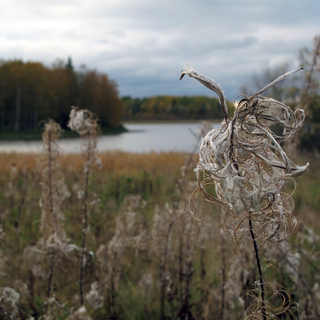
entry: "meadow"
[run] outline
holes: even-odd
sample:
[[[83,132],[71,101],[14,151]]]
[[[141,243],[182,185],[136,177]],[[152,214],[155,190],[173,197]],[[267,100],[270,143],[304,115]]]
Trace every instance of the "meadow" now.
[[[19,132],[34,130],[40,121],[43,126],[43,149],[41,154],[0,153],[0,319],[86,320],[113,319],[247,320],[320,319],[320,286],[319,279],[320,247],[320,163],[318,137],[319,109],[317,60],[320,42],[316,36],[314,50],[301,52],[301,64],[306,68],[305,83],[291,84],[273,91],[270,98],[260,95],[303,68],[293,70],[281,75],[251,96],[243,95],[235,108],[228,103],[220,85],[187,65],[180,75],[180,81],[185,75],[193,78],[218,95],[218,100],[201,97],[158,97],[147,99],[118,98],[115,83],[93,71],[74,72],[71,61],[66,66],[58,65],[49,71],[38,63],[4,62],[2,66],[3,79],[11,79],[3,89],[3,106],[7,107],[0,129]],[[97,140],[102,128],[123,130],[121,124],[124,114],[127,120],[201,119],[215,117],[224,118],[220,127],[210,131],[204,124],[199,154],[169,153],[151,153],[97,152]],[[60,154],[61,125],[80,135],[81,154]],[[94,105],[93,113],[72,107],[67,125],[71,102],[80,105]],[[293,109],[275,98],[298,103]],[[37,83],[30,81],[30,74],[34,74]],[[51,117],[59,120],[60,124],[52,120],[42,121]],[[66,96],[66,88],[72,89]]]
[[[202,199],[197,202],[200,222],[193,220],[188,213],[189,198],[197,183],[193,170],[198,160],[197,155],[178,153],[151,153],[141,154],[118,152],[99,153],[86,181],[86,160],[82,154],[47,154],[45,150],[43,155],[35,154],[0,154],[0,218],[1,228],[0,293],[1,297],[0,310],[1,319],[243,319],[250,302],[248,292],[258,280],[252,246],[243,243],[238,247],[223,230],[220,207],[206,204]],[[318,319],[320,299],[319,274],[320,250],[319,251],[320,221],[318,216],[320,200],[320,172],[319,159],[313,156],[310,170],[304,175],[296,179],[297,186],[293,196],[296,207],[294,212],[299,224],[289,239],[263,248],[263,253],[267,258],[261,261],[267,277],[273,278],[290,292],[285,303],[291,306],[291,314],[279,315],[278,319]],[[49,197],[44,184],[52,188],[50,196],[57,193],[59,199],[54,200],[60,215],[59,222],[53,222],[43,216],[44,196]],[[55,223],[59,224],[62,242],[56,241],[60,247],[49,245],[48,226]],[[51,169],[56,178],[49,184],[44,179],[44,173]],[[84,231],[83,211],[85,206],[87,213]],[[82,244],[84,232],[86,236],[84,251]],[[52,167],[44,165],[49,158]],[[304,164],[306,155],[298,161]],[[282,304],[278,296],[276,306]],[[290,182],[286,188],[294,189]]]

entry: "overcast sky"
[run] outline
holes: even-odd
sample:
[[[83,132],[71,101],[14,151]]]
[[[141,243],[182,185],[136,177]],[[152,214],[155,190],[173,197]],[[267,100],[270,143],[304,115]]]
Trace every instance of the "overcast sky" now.
[[[251,0],[92,0],[0,0],[0,58],[5,60],[10,59],[21,59],[25,61],[39,61],[50,67],[57,58],[65,60],[70,56],[77,70],[83,63],[89,69],[95,69],[106,74],[117,83],[120,95],[130,95],[134,97],[161,95],[215,95],[193,79],[188,78],[178,81],[180,73],[187,62],[195,69],[217,81],[226,92],[227,98],[232,100],[240,93],[239,88],[249,76],[267,66],[271,66],[290,60],[293,68],[297,66],[297,52],[304,47],[311,47],[313,37],[320,32],[320,0],[271,0],[267,1]]]

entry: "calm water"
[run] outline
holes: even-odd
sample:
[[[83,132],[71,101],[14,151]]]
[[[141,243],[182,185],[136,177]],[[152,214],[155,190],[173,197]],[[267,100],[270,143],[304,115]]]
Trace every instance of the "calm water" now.
[[[198,133],[201,127],[201,123],[180,123],[178,124],[126,124],[125,127],[130,131],[119,135],[105,136],[100,137],[98,144],[98,150],[101,152],[105,151],[118,150],[132,152],[166,152],[170,151],[189,152],[193,151],[198,139],[193,135]],[[26,152],[36,153],[41,151],[42,145],[41,141],[13,141],[8,142],[2,141],[0,144],[0,152],[15,152],[28,153]],[[59,141],[59,145],[64,153],[76,153],[80,152],[80,140],[76,138],[74,139],[63,139]],[[216,127],[220,124],[212,124]]]

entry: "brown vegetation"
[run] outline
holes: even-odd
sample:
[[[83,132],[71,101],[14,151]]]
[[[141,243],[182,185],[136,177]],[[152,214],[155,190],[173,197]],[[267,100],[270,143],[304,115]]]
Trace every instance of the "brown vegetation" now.
[[[81,181],[84,173],[82,154],[59,155],[60,169],[71,196],[61,206],[65,218],[65,229],[68,245],[74,244],[73,250],[61,260],[52,278],[51,295],[47,300],[47,290],[49,270],[41,253],[35,246],[43,236],[40,230],[41,211],[38,204],[42,193],[40,183],[39,156],[35,154],[0,154],[2,240],[1,245],[1,287],[6,288],[6,300],[2,300],[1,308],[17,318],[40,317],[45,314],[47,319],[77,319],[81,316],[93,319],[115,318],[152,319],[164,318],[177,319],[240,319],[249,302],[245,292],[252,288],[256,279],[252,269],[254,257],[250,248],[244,248],[235,255],[229,237],[225,237],[221,230],[220,210],[210,207],[202,202],[198,204],[204,218],[204,222],[194,223],[186,213],[187,200],[196,183],[192,170],[198,159],[194,156],[191,162],[188,155],[175,153],[164,153],[136,154],[120,152],[100,153],[102,165],[100,169],[93,166],[89,186],[91,194],[89,204],[90,230],[87,236],[87,250],[84,283],[84,306],[80,309],[79,296],[79,270],[82,222],[79,198],[81,194]],[[292,302],[298,302],[303,319],[312,319],[319,294],[316,277],[319,260],[318,233],[308,221],[317,220],[313,214],[318,208],[309,193],[317,194],[316,183],[320,178],[316,171],[299,179],[299,186],[306,184],[310,188],[298,187],[294,195],[297,205],[296,212],[298,227],[287,247],[274,251],[268,262],[263,262],[263,269],[272,260],[278,270],[275,274],[281,284],[290,289]],[[7,313],[2,313],[4,319],[9,318]]]

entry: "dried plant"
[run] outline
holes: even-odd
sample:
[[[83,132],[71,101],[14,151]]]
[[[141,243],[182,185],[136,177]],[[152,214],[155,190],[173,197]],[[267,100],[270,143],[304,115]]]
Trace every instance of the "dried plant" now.
[[[178,285],[179,293],[179,301],[180,305],[179,316],[182,319],[190,319],[194,318],[192,308],[192,292],[193,286],[192,281],[195,274],[195,270],[196,258],[195,258],[199,243],[199,231],[198,225],[194,223],[184,211],[178,211],[177,225],[175,229],[176,237],[176,242],[175,246],[178,252],[177,255],[178,264],[179,286]]]
[[[49,268],[47,291],[47,298],[50,297],[52,278],[53,278],[55,268],[61,260],[62,256],[67,254],[75,248],[67,242],[66,235],[64,229],[64,218],[61,206],[63,202],[70,194],[64,180],[59,164],[59,148],[56,142],[60,138],[61,132],[60,126],[54,120],[49,120],[45,125],[45,129],[43,135],[43,150],[41,160],[41,170],[42,178],[41,183],[42,193],[40,202],[41,212],[41,230],[43,235],[41,240],[40,247],[45,254]]]
[[[17,318],[19,311],[17,304],[18,300],[19,300],[20,296],[16,291],[11,288],[7,287],[2,287],[4,288],[0,288],[0,313],[1,319],[17,319]]]
[[[65,318],[66,316],[70,314],[70,312],[66,307],[66,306],[62,304],[56,299],[54,295],[47,299],[46,304],[46,310],[45,314],[41,316],[41,319],[48,320],[53,320],[61,318]]]
[[[280,274],[285,275],[293,282],[295,291],[301,296],[298,302],[301,319],[316,319],[320,318],[320,314],[318,309],[320,298],[318,277],[316,276],[316,282],[309,282],[307,278],[309,277],[310,273],[306,265],[313,269],[319,274],[319,269],[314,263],[319,260],[318,251],[317,247],[319,243],[320,237],[314,233],[314,231],[308,228],[304,228],[301,223],[296,237],[301,241],[306,241],[307,246],[300,243],[297,249],[292,243],[286,242],[282,242],[277,245],[276,248],[270,243],[266,246],[266,250],[268,253],[268,257],[277,262],[278,269]],[[310,247],[310,251],[306,250],[309,245]]]
[[[85,300],[91,305],[94,310],[96,310],[102,307],[103,305],[103,293],[101,292],[100,285],[98,281],[96,281],[91,284],[91,289],[85,296]]]
[[[100,299],[105,296],[107,314],[111,317],[117,317],[119,307],[116,301],[118,294],[119,285],[122,277],[123,269],[127,262],[130,255],[130,248],[136,248],[136,256],[145,251],[147,246],[145,237],[147,236],[143,227],[145,223],[140,219],[146,202],[142,200],[140,195],[128,195],[125,200],[121,211],[116,219],[115,223],[114,234],[108,244],[104,245],[100,245],[96,253],[97,260],[99,264],[100,274],[100,280],[91,284],[91,289],[90,294],[86,295],[86,299],[95,310],[102,307],[104,301]]]
[[[174,253],[172,237],[172,230],[176,221],[175,211],[167,203],[166,206],[165,211],[160,210],[160,208],[156,206],[153,218],[152,241],[152,245],[159,260],[159,277],[158,275],[160,290],[160,319],[165,319],[165,304],[166,300],[167,292],[170,292],[173,279],[168,270],[168,265],[171,264],[174,258]]]
[[[178,317],[182,319],[194,319],[191,300],[193,287],[192,282],[195,272],[195,255],[197,246],[200,245],[200,235],[198,226],[190,218],[186,213],[186,205],[190,192],[194,189],[195,185],[193,181],[188,181],[187,175],[196,160],[193,152],[186,157],[185,163],[181,168],[181,175],[176,184],[177,196],[176,200],[171,204],[166,203],[164,208],[156,207],[153,216],[153,224],[151,232],[152,238],[152,246],[154,253],[159,258],[159,273],[158,278],[160,290],[160,319],[164,319],[168,317],[167,311],[168,305],[173,309],[174,301],[178,301]],[[204,134],[204,129],[209,127],[208,123],[203,123],[199,131],[195,134],[197,144]],[[173,291],[176,287],[176,292]]]
[[[79,284],[80,282],[80,305],[82,306],[84,301],[83,282],[85,264],[86,244],[86,237],[88,226],[88,200],[89,182],[90,172],[93,165],[101,166],[101,161],[97,154],[97,138],[99,134],[98,120],[96,116],[88,110],[79,109],[72,107],[70,114],[70,119],[68,125],[70,129],[77,132],[81,137],[81,145],[84,158],[84,189],[82,194],[83,208],[82,241],[81,252],[80,275]]]
[[[18,203],[17,208],[17,214],[14,226],[15,226],[16,240],[15,238],[16,250],[18,252],[20,252],[21,238],[21,228],[20,223],[21,217],[24,207],[26,196],[32,180],[34,178],[32,174],[25,165],[20,171],[14,162],[11,162],[10,170],[8,173],[10,178],[9,179],[6,188],[5,195],[10,202],[10,207],[7,209],[11,210],[15,203]],[[7,211],[1,214],[2,218],[6,215]],[[18,182],[21,181],[21,183]]]
[[[117,308],[116,301],[118,289],[121,278],[121,274],[125,261],[125,255],[128,243],[128,237],[125,223],[120,217],[116,222],[115,233],[110,242],[106,245],[100,245],[96,253],[96,256],[99,264],[100,274],[99,286],[96,286],[96,291],[101,292],[101,294],[106,296],[106,308],[108,314],[114,317],[117,313]],[[92,307],[99,307],[99,299],[96,299],[94,303],[90,301]],[[92,284],[91,286],[91,292],[92,290]]]
[[[290,310],[296,308],[296,306],[292,305],[290,300],[290,296],[286,289],[277,284],[272,284],[269,282],[265,284],[264,294],[268,296],[268,299],[264,299],[261,296],[262,292],[260,288],[260,284],[256,282],[256,289],[248,291],[248,296],[252,299],[252,303],[248,307],[246,311],[246,320],[250,320],[271,319],[279,320],[281,315],[288,314],[293,317],[293,312]]]
[[[225,119],[220,128],[209,131],[203,140],[199,154],[199,161],[196,169],[199,185],[193,196],[200,192],[206,201],[220,205],[226,214],[225,221],[225,227],[233,236],[236,241],[249,229],[244,223],[249,220],[262,228],[256,227],[256,234],[260,239],[265,240],[276,234],[281,234],[280,240],[286,238],[293,230],[296,222],[292,214],[294,206],[292,198],[282,191],[285,180],[299,175],[306,171],[309,165],[301,166],[295,165],[289,158],[283,150],[280,143],[289,138],[300,128],[304,119],[304,111],[299,109],[294,112],[287,106],[271,98],[260,97],[259,94],[291,74],[291,72],[275,81],[251,97],[245,97],[239,103],[233,119],[229,119],[226,113]],[[181,72],[195,78],[213,90],[221,90],[212,80],[199,74],[190,67]],[[283,127],[282,133],[275,132],[274,124]],[[220,101],[223,106],[224,100],[222,91],[220,91]],[[216,194],[212,192],[214,187]]]
[[[46,241],[54,234],[63,241],[66,237],[63,225],[64,221],[63,213],[61,211],[61,205],[66,198],[70,196],[69,192],[64,182],[63,176],[59,166],[58,158],[59,156],[59,148],[56,142],[60,138],[61,132],[60,125],[52,120],[49,120],[45,125],[45,129],[43,135],[43,151],[41,160],[41,164],[42,182],[41,180],[42,194],[40,204],[42,210],[41,223],[41,229],[43,233],[43,236]]]
[[[91,318],[88,314],[88,312],[85,306],[82,306],[71,315],[66,319],[68,320],[91,320]]]
[[[261,96],[263,92],[300,69],[289,72],[280,77],[250,97],[244,96],[239,102],[232,119],[228,115],[228,111],[224,93],[218,84],[209,78],[200,74],[187,65],[186,69],[181,72],[181,80],[185,74],[196,79],[211,90],[217,93],[224,113],[224,120],[220,128],[209,131],[203,140],[200,148],[198,165],[195,170],[198,178],[198,186],[191,196],[190,211],[195,220],[194,200],[199,193],[208,202],[219,205],[225,214],[224,221],[224,226],[238,245],[241,238],[249,233],[253,243],[259,275],[260,299],[261,303],[259,309],[263,318],[266,319],[268,309],[265,294],[259,250],[266,240],[276,236],[277,241],[283,240],[291,234],[296,225],[296,220],[293,215],[294,203],[292,198],[282,190],[285,182],[292,177],[298,176],[304,173],[310,164],[299,166],[293,163],[282,148],[280,143],[292,137],[297,130],[301,127],[304,120],[304,112],[301,108],[293,111],[287,106],[279,101]]]

